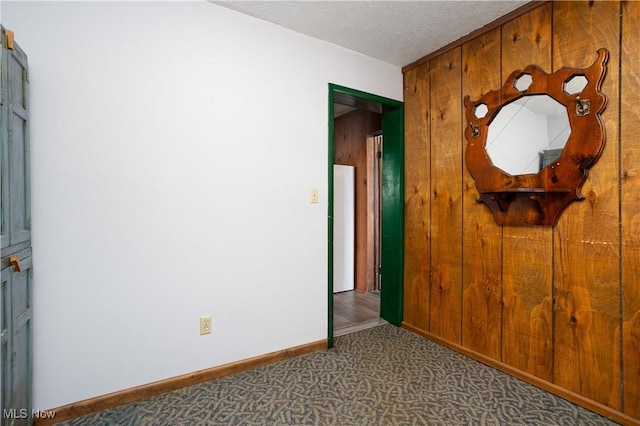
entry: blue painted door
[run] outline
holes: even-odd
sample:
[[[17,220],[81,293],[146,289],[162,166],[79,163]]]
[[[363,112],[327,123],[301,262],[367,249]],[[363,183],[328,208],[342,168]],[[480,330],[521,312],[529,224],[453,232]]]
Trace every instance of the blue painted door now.
[[[31,237],[30,232],[29,151],[28,136],[28,78],[27,57],[17,44],[11,42],[2,28],[3,47],[2,52],[2,217],[1,248],[16,247],[29,242]],[[11,50],[6,46],[12,45]]]
[[[2,398],[2,425],[26,425],[31,424],[31,369],[32,355],[31,351],[32,309],[31,303],[32,283],[32,273],[31,248],[15,253],[15,257],[19,259],[20,265],[19,272],[11,262],[0,271],[2,303],[0,307],[2,372],[1,394]]]
[[[0,187],[1,191],[0,238],[1,259],[0,266],[0,331],[1,335],[0,366],[1,376],[0,381],[1,425],[30,425],[32,421],[31,385],[32,345],[32,259],[31,254],[30,183],[28,121],[28,77],[27,56],[14,41],[11,33],[0,27],[2,46],[0,61]]]

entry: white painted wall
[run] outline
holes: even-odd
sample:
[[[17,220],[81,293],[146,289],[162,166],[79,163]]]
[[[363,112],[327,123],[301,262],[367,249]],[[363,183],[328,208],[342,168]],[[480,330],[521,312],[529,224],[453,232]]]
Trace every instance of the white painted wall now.
[[[399,68],[205,2],[2,2],[3,25],[12,29],[30,59],[34,292],[34,408],[46,409],[138,385],[327,338],[327,103],[329,82],[402,100],[402,74]],[[213,335],[199,337],[199,316],[213,315]],[[319,187],[320,204],[309,204],[309,189]]]

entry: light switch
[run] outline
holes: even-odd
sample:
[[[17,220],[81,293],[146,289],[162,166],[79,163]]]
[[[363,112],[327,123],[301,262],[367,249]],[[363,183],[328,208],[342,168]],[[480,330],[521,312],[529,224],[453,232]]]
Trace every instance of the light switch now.
[[[318,203],[318,189],[316,188],[312,188],[310,192],[310,203]]]

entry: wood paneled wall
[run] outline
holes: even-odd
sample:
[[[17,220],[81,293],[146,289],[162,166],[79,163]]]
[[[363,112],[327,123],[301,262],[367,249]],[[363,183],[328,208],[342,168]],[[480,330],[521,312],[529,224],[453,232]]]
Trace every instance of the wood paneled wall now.
[[[640,125],[640,2],[594,1],[544,3],[456,46],[404,69],[405,105],[406,187],[404,325],[408,328],[626,423],[640,423]],[[565,66],[585,68],[595,62],[597,48],[609,49],[608,71],[601,89],[609,99],[602,117],[606,128],[606,146],[581,191],[586,198],[567,207],[555,228],[498,226],[487,208],[478,202],[479,195],[465,165],[464,114],[462,99],[467,95],[476,100],[486,91],[498,89],[511,72],[534,63],[549,73]]]
[[[367,134],[382,130],[382,115],[377,113],[363,110],[356,110],[336,118],[334,122],[334,164],[355,166],[355,214],[356,218],[355,237],[355,284],[356,290],[363,292],[373,289],[373,282],[368,282],[367,268],[375,265],[368,265],[367,252],[373,250],[367,238],[367,172],[366,139]]]

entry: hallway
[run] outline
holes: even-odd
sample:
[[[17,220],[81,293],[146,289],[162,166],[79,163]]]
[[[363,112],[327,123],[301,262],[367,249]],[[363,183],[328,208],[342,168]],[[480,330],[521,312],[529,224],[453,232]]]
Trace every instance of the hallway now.
[[[347,291],[334,294],[334,335],[338,336],[369,328],[377,325],[387,323],[384,319],[380,318],[380,296],[372,293],[364,293],[355,291]]]

